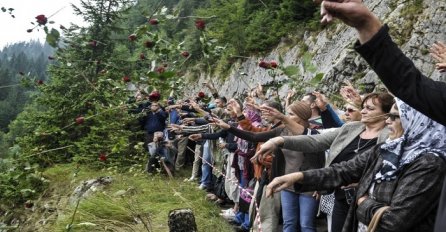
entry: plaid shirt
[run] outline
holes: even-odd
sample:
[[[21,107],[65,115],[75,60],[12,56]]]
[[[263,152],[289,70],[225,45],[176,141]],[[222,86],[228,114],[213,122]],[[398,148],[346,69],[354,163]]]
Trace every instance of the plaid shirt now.
[[[373,181],[375,174],[380,170],[383,160],[379,153],[379,144],[375,148],[363,153],[348,161],[337,164],[327,168],[305,171],[303,183],[295,184],[295,189],[302,192],[312,190],[324,190],[347,185],[353,183],[359,183],[355,201],[362,196],[367,195],[371,185],[374,182],[373,196],[370,196],[359,205],[355,204],[351,204],[347,218],[343,228],[343,232],[357,232],[358,220],[368,226],[375,211],[381,207],[386,205],[391,206],[383,215],[378,225],[377,231],[402,231],[406,232],[433,231],[435,218],[443,181],[446,171],[446,162],[441,158],[431,153],[422,155],[417,159],[403,168],[398,175],[396,180],[386,181],[378,183]]]

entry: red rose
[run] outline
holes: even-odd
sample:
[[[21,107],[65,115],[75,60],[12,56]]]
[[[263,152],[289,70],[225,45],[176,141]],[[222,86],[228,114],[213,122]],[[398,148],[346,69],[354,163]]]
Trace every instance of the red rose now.
[[[97,41],[95,40],[91,40],[89,43],[90,46],[92,47],[96,47],[97,45]]]
[[[206,96],[205,93],[200,91],[198,94],[199,99],[200,98],[204,98]]]
[[[152,41],[148,40],[144,42],[144,46],[147,48],[151,48],[154,47],[155,43]]]
[[[125,82],[130,82],[131,81],[130,77],[126,76],[125,76],[121,79]]]
[[[44,25],[46,24],[48,20],[46,16],[45,18],[45,15],[41,14],[43,15],[39,15],[35,17],[38,24],[40,25]]]
[[[128,36],[129,41],[133,41],[132,42],[136,40],[137,38],[136,34],[132,34]]]
[[[189,57],[190,53],[187,51],[183,51],[182,53],[181,51],[181,55],[186,58]]]
[[[265,69],[269,69],[270,67],[270,63],[267,62],[263,60],[261,60],[258,65],[260,67]]]
[[[159,23],[158,19],[153,18],[155,19],[150,19],[149,22],[149,24],[154,25],[158,25]]]
[[[160,66],[156,68],[156,72],[158,72],[160,74],[164,72],[165,72],[165,67],[164,66]]]
[[[159,101],[159,100],[161,96],[159,92],[160,91],[153,90],[155,91],[152,91],[149,95],[149,100],[152,101]]]
[[[43,80],[39,80],[38,79],[37,84],[40,85],[44,84],[44,81]]]
[[[140,53],[139,58],[142,60],[146,59],[145,58],[145,54],[144,53]]]
[[[107,155],[104,153],[100,153],[99,158],[99,160],[105,162],[107,159]]]
[[[24,207],[28,209],[33,207],[34,205],[35,204],[31,201],[29,200],[24,203]]]
[[[78,125],[80,125],[84,123],[84,117],[82,116],[80,116],[75,119],[75,123]]]
[[[205,21],[201,19],[197,19],[195,22],[195,25],[198,30],[203,30],[205,29],[205,25],[206,25]]]
[[[274,61],[270,61],[270,64],[271,68],[275,69],[275,68],[279,67],[278,66],[277,62],[273,60]]]

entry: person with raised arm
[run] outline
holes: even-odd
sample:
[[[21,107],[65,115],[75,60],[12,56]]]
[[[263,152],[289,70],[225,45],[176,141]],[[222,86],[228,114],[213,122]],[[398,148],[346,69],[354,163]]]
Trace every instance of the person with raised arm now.
[[[446,172],[446,141],[442,138],[446,132],[446,127],[436,122],[417,111],[398,99],[387,117],[386,123],[389,129],[389,138],[386,142],[378,144],[371,149],[358,155],[352,159],[321,169],[298,172],[276,178],[267,186],[267,195],[270,196],[274,193],[294,186],[296,191],[323,190],[349,185],[353,183],[358,183],[357,194],[349,208],[347,219],[341,231],[370,231],[373,226],[379,231],[406,232],[432,231],[434,227],[434,218],[437,210],[442,183]]]
[[[267,114],[279,119],[283,122],[283,124],[268,131],[256,132],[244,131],[229,125],[220,120],[216,122],[221,128],[226,129],[231,133],[240,138],[255,142],[264,142],[273,137],[282,135],[305,134],[314,134],[319,133],[315,130],[309,129],[309,125],[308,120],[311,116],[311,110],[310,105],[302,101],[294,101],[286,110],[287,116],[272,107],[262,107],[262,114]],[[296,194],[292,188],[282,192],[280,198],[282,206],[283,224],[283,231],[296,231],[300,228],[301,231],[316,231],[315,220],[317,209],[317,201],[313,192]],[[304,170],[322,167],[324,162],[324,157],[323,153],[317,154],[309,154],[297,151],[297,152],[284,149],[278,149],[273,151],[274,157],[272,165],[272,177],[279,176],[299,170]],[[251,158],[251,161],[256,162],[258,158]],[[242,116],[239,120],[243,120]]]
[[[326,15],[334,16],[342,21],[346,24],[356,29],[358,34],[358,40],[355,45],[355,49],[368,63],[388,89],[396,96],[411,106],[425,115],[446,126],[446,87],[446,83],[439,81],[435,81],[425,76],[416,68],[414,64],[398,47],[392,40],[389,34],[389,27],[382,24],[378,17],[374,14],[363,4],[362,0],[340,0],[335,2],[329,1],[322,1],[322,8],[324,9],[323,19],[327,19]],[[439,209],[436,221],[435,232],[445,231],[446,225],[446,181],[443,186]],[[332,17],[327,17],[331,20],[326,20],[329,24],[332,20]],[[321,2],[320,0],[316,0],[316,2]]]
[[[372,93],[365,97],[362,104],[362,118],[360,122],[353,122],[345,124],[341,127],[322,134],[276,137],[263,144],[261,148],[254,156],[263,156],[264,153],[268,153],[277,150],[278,145],[282,149],[307,153],[323,152],[330,148],[330,151],[325,163],[325,167],[349,160],[361,153],[369,149],[378,143],[384,142],[388,136],[388,131],[385,127],[385,120],[394,102],[392,96],[387,93]],[[347,188],[341,188],[340,186],[328,192],[334,192],[334,205],[331,214],[332,223],[328,225],[332,232],[341,232],[352,198],[355,194],[355,189],[351,186]]]

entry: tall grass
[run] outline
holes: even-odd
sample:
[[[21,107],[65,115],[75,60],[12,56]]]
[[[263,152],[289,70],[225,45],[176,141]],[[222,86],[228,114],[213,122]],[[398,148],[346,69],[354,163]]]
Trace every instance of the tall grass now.
[[[77,168],[73,165],[59,165],[47,170],[44,174],[51,182],[50,189],[46,194],[48,198],[58,194],[64,201],[59,201],[57,219],[46,226],[48,231],[67,231],[67,226],[71,224],[71,231],[168,231],[168,214],[170,210],[181,208],[189,208],[193,210],[199,231],[232,231],[231,226],[219,217],[219,207],[205,200],[205,192],[196,188],[197,184],[182,181],[190,173],[188,169],[181,173],[177,173],[173,180],[163,175],[154,175],[150,176],[144,173],[141,166],[136,166],[125,172],[121,172],[114,168],[108,168],[100,171],[81,168]],[[69,202],[70,195],[76,186],[87,180],[100,177],[101,176],[111,176],[113,180],[110,185],[97,191],[87,198],[80,200],[77,209],[75,204]]]

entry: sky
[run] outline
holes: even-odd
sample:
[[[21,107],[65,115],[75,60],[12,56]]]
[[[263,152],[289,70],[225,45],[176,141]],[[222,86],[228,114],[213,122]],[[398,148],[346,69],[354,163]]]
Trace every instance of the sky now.
[[[4,12],[0,11],[0,27],[1,31],[0,40],[0,49],[2,49],[5,45],[23,41],[36,40],[45,41],[45,34],[42,29],[39,31],[35,30],[29,34],[26,30],[35,27],[30,23],[36,21],[35,16],[42,14],[48,17],[56,13],[55,15],[48,19],[48,21],[54,21],[54,24],[47,24],[49,28],[57,28],[60,33],[59,27],[61,24],[68,27],[71,22],[81,25],[84,25],[81,17],[74,15],[70,3],[80,7],[79,0],[0,0],[0,7],[13,8],[13,14],[15,18],[11,17],[8,12]]]

